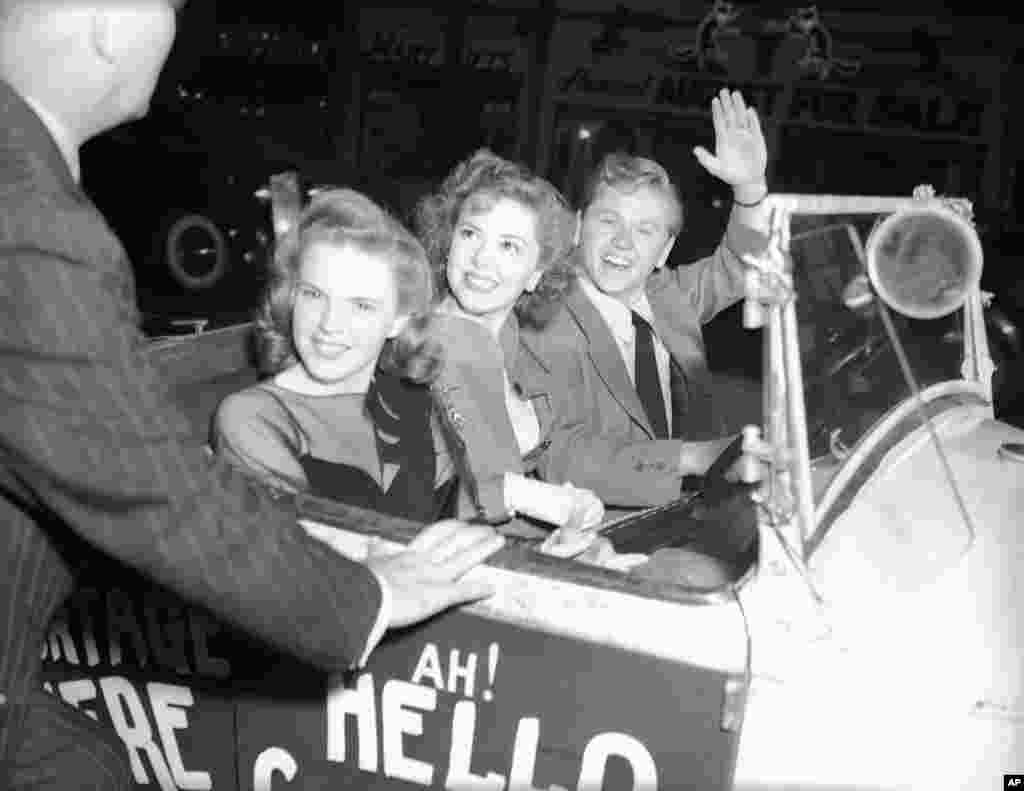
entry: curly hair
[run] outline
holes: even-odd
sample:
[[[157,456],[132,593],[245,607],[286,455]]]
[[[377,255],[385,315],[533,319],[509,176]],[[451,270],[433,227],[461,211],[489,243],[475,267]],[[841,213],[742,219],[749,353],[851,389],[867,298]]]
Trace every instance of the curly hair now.
[[[648,187],[661,195],[665,201],[669,212],[668,230],[671,236],[677,236],[682,229],[684,217],[683,204],[677,188],[665,168],[653,160],[618,151],[605,155],[589,176],[584,188],[581,209],[585,212],[594,200],[598,189],[602,186],[613,188],[621,192],[630,193],[642,187]]]
[[[404,329],[395,337],[386,341],[378,364],[384,369],[417,382],[427,382],[435,378],[442,364],[442,351],[430,334],[430,317],[436,294],[430,264],[422,245],[399,221],[365,195],[352,189],[342,188],[318,193],[304,209],[293,227],[278,239],[270,263],[270,277],[256,321],[256,336],[261,365],[265,373],[276,373],[298,362],[292,332],[292,317],[298,273],[305,253],[315,243],[326,243],[339,247],[351,246],[365,253],[378,256],[389,265],[396,284],[398,314],[410,317]]]
[[[415,209],[415,227],[426,249],[441,293],[448,293],[446,269],[454,229],[466,204],[472,209],[486,208],[502,198],[514,200],[535,214],[540,253],[539,264],[542,274],[536,289],[519,295],[514,310],[521,323],[541,328],[556,315],[576,277],[571,254],[574,246],[576,218],[561,193],[546,180],[534,174],[522,164],[506,160],[485,149],[481,149],[455,166],[437,191],[420,200]]]

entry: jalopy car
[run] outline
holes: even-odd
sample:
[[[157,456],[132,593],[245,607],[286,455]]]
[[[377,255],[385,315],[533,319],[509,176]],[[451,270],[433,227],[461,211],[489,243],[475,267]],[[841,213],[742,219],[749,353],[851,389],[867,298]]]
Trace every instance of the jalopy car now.
[[[119,570],[103,570],[77,594],[53,627],[46,650],[46,683],[54,693],[113,725],[125,742],[140,789],[485,789],[514,791],[699,789],[992,789],[1024,765],[1024,591],[1019,571],[1024,557],[1024,432],[994,419],[980,280],[981,250],[964,204],[921,193],[912,198],[773,195],[773,246],[752,259],[744,322],[763,333],[765,364],[760,432],[779,453],[756,487],[725,481],[735,447],[708,472],[699,488],[662,507],[611,515],[602,532],[620,552],[648,554],[647,562],[623,572],[541,554],[531,540],[513,540],[478,573],[495,583],[494,597],[387,636],[362,672],[331,679],[230,630],[205,613]],[[151,349],[202,440],[218,398],[253,381],[242,326],[157,343]],[[299,498],[302,522],[315,536],[358,558],[371,538],[397,545],[409,540],[416,526],[312,498]]]

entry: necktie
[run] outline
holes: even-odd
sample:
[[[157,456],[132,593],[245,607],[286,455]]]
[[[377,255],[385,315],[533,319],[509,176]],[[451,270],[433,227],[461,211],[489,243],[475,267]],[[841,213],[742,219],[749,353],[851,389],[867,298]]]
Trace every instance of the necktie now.
[[[635,383],[638,395],[657,439],[669,438],[667,425],[665,404],[656,361],[652,328],[642,316],[633,311],[632,320],[635,331]]]

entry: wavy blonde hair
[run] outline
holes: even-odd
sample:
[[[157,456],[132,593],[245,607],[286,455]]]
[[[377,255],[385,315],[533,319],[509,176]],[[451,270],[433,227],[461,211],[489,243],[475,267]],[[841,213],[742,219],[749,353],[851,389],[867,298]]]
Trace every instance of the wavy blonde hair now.
[[[350,246],[364,253],[379,257],[389,265],[396,283],[398,314],[411,317],[404,329],[384,345],[378,362],[383,369],[417,382],[428,382],[436,376],[442,364],[441,348],[430,337],[429,328],[431,312],[436,295],[431,267],[423,246],[398,220],[364,194],[350,189],[334,189],[316,195],[302,212],[294,226],[277,241],[271,261],[269,282],[256,321],[256,336],[261,365],[265,373],[276,373],[298,361],[292,334],[292,317],[298,272],[306,251],[315,243],[326,243],[340,247]]]
[[[587,179],[584,189],[581,208],[583,212],[592,204],[602,186],[629,194],[643,187],[649,188],[660,194],[669,212],[668,231],[671,236],[677,236],[682,229],[684,220],[684,207],[677,188],[665,168],[653,160],[619,151],[605,155]]]

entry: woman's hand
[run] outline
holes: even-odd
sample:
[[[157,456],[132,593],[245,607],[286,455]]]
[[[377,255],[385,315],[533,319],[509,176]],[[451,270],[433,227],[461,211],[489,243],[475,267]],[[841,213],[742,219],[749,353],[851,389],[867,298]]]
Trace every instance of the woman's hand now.
[[[508,473],[505,478],[506,498],[510,510],[548,523],[557,528],[541,546],[541,551],[548,551],[559,556],[568,557],[583,551],[593,539],[604,517],[604,505],[591,490],[578,488],[569,483],[560,486],[527,478],[520,474]]]
[[[571,505],[569,515],[562,528],[581,531],[590,531],[599,526],[604,517],[604,507],[602,502],[591,490],[578,488],[567,482],[561,488],[569,497]]]
[[[569,482],[561,487],[562,494],[568,497],[570,504],[569,517],[538,548],[541,553],[557,557],[570,558],[583,563],[624,572],[647,560],[647,556],[640,554],[618,554],[608,539],[600,535],[598,530],[604,519],[604,505],[591,490],[576,488]]]
[[[567,515],[562,524],[543,542],[540,548],[543,553],[561,557],[573,557],[583,552],[599,539],[596,529],[601,523],[604,517],[604,505],[591,490],[576,488],[569,482],[558,488],[566,501],[565,510]]]
[[[556,527],[569,526],[579,529],[589,529],[598,525],[604,517],[604,507],[600,500],[589,490],[576,488],[570,484],[560,485],[540,481],[515,473],[506,473],[505,478],[506,503],[510,511],[543,521]]]

